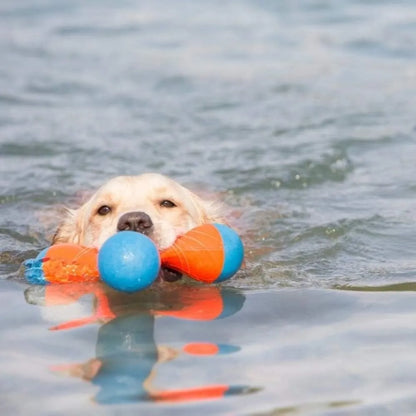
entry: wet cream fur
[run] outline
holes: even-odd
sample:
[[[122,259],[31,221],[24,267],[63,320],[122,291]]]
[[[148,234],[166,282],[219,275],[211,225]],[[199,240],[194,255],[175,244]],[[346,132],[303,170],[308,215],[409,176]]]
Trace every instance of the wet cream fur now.
[[[153,228],[149,236],[161,250],[172,245],[178,236],[182,235],[196,226],[213,222],[223,222],[218,205],[211,201],[204,200],[180,184],[165,176],[153,173],[148,173],[137,176],[121,176],[113,178],[97,190],[87,202],[77,209],[72,210],[68,209],[65,217],[61,223],[53,239],[53,244],[60,243],[73,243],[100,248],[103,243],[111,236],[117,232],[117,225],[120,217],[125,213],[139,211],[149,215],[153,223]],[[111,210],[107,215],[100,215],[98,211],[103,206],[109,206]],[[173,202],[176,206],[168,207],[161,205],[166,200]]]

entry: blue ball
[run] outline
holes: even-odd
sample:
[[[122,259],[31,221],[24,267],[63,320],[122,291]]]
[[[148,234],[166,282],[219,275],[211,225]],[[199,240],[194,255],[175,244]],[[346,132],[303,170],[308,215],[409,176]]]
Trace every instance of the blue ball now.
[[[99,251],[98,256],[98,267],[102,280],[114,289],[127,292],[134,292],[145,288],[149,286],[154,282],[158,275],[160,267],[160,258],[159,253],[153,241],[144,235],[137,232],[129,231],[122,231],[109,238],[103,245]]]

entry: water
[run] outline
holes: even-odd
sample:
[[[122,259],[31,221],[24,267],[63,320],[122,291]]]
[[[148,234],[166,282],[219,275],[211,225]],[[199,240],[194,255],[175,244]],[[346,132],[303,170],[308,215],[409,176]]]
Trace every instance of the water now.
[[[0,385],[2,414],[24,415],[81,414],[214,414],[287,415],[415,414],[415,363],[414,355],[415,333],[416,159],[416,8],[412,1],[280,1],[178,2],[7,0],[0,4],[0,285],[1,311]],[[114,175],[146,172],[160,171],[197,190],[218,193],[232,211],[232,222],[241,230],[247,246],[247,268],[221,288],[180,285],[154,289],[130,297],[108,292],[101,285],[61,289],[29,287],[19,276],[19,264],[45,247],[55,224],[50,207],[74,203],[80,193],[93,189]]]

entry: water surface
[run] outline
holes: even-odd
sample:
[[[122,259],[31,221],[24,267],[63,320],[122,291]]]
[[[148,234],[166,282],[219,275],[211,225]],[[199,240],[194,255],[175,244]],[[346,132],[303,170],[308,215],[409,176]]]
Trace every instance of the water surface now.
[[[150,414],[337,414],[415,414],[415,335],[416,157],[416,8],[412,1],[282,1],[178,2],[6,0],[0,4],[0,289],[2,319],[0,345],[2,414]],[[59,290],[30,287],[19,277],[19,264],[46,246],[55,224],[48,212],[61,203],[72,205],[82,195],[117,174],[134,174],[148,171],[162,172],[199,191],[219,194],[233,213],[233,222],[242,232],[247,248],[247,268],[220,288],[183,285],[153,289],[128,298],[99,286]]]

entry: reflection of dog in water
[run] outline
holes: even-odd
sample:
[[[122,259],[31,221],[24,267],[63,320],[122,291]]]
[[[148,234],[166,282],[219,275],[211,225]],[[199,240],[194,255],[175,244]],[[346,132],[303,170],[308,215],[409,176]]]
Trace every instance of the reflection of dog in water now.
[[[205,321],[224,318],[233,314],[240,310],[244,302],[244,296],[232,290],[221,290],[216,287],[207,286],[201,287],[190,287],[182,286],[180,290],[170,291],[166,294],[156,294],[158,300],[146,304],[170,305],[170,310],[152,310],[142,306],[140,311],[137,305],[144,305],[137,299],[129,298],[130,305],[126,307],[126,295],[111,292],[103,298],[102,288],[100,294],[94,291],[98,300],[96,310],[100,311],[99,316],[95,315],[93,319],[107,321],[99,329],[96,346],[96,357],[82,364],[54,366],[52,370],[82,378],[98,386],[99,390],[95,397],[98,403],[123,403],[143,400],[164,401],[183,401],[223,397],[224,395],[249,393],[256,390],[246,386],[210,385],[179,390],[156,390],[152,382],[155,376],[154,366],[175,358],[180,352],[166,346],[157,346],[154,340],[154,326],[155,316],[165,315],[181,319]],[[233,352],[239,350],[237,346],[202,343],[189,344],[183,348],[184,353],[206,355]],[[58,325],[52,329],[65,329],[91,322],[91,318]],[[160,299],[160,296],[168,296],[170,299]]]

